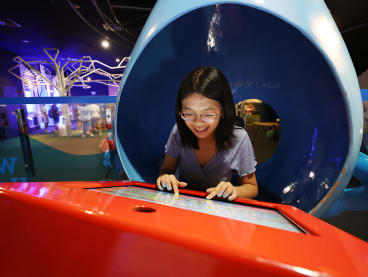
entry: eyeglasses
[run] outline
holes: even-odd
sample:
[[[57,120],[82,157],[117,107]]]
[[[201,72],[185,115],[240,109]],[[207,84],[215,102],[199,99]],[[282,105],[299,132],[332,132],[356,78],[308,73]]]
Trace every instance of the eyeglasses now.
[[[210,113],[204,113],[199,115],[200,119],[205,122],[211,122],[215,121],[220,114]],[[196,113],[190,112],[181,112],[179,113],[181,117],[184,121],[188,121],[193,122],[197,116]]]

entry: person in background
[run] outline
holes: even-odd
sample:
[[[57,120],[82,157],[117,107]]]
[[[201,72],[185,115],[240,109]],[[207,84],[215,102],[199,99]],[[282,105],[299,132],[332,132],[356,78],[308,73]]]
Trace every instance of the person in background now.
[[[244,108],[244,115],[243,119],[245,127],[247,123],[247,117],[252,115],[256,110],[254,104],[252,103],[245,103]]]
[[[0,140],[5,140],[7,138],[6,133],[6,128],[8,127],[8,123],[7,120],[6,115],[5,113],[1,113],[0,118]]]
[[[50,109],[50,115],[52,116],[49,116],[53,119],[54,125],[54,133],[57,133],[59,129],[58,127],[60,115],[58,108],[56,104],[52,104],[52,105]]]
[[[82,104],[78,107],[78,111],[79,113],[78,118],[82,125],[82,137],[85,137],[89,135],[93,137],[93,134],[89,132],[91,116],[90,113],[90,109],[88,104]]]
[[[46,133],[47,131],[48,133],[48,128],[49,120],[46,110],[46,106],[44,105],[42,105],[41,108],[41,112],[44,123]]]
[[[100,107],[96,104],[92,104],[90,105],[91,121],[91,132],[93,135],[94,131],[95,131],[101,134],[101,127],[100,129],[101,118]]]

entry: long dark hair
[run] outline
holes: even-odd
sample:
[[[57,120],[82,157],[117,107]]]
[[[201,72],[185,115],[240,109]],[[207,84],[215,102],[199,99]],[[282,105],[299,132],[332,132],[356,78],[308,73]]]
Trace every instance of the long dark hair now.
[[[198,149],[198,142],[197,138],[187,126],[179,114],[182,109],[182,100],[193,93],[198,93],[210,99],[218,101],[221,105],[222,109],[222,116],[218,125],[215,131],[216,146],[219,151],[228,149],[234,144],[234,137],[233,133],[235,118],[235,106],[230,87],[228,81],[223,73],[218,69],[214,67],[199,67],[195,69],[185,77],[180,86],[176,102],[175,113],[176,121],[183,146],[187,146]]]

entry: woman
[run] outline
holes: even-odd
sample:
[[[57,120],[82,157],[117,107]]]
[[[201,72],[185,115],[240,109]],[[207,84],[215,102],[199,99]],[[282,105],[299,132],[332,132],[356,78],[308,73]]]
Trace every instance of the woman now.
[[[255,198],[259,192],[255,174],[256,163],[252,146],[248,136],[245,130],[235,126],[235,109],[230,87],[226,78],[222,72],[212,67],[202,67],[194,69],[183,81],[178,92],[175,111],[176,123],[166,144],[165,157],[157,181],[157,185],[160,190],[172,190],[178,195],[178,187],[188,187],[192,189],[208,191],[207,199],[211,199],[216,196],[226,198],[232,202],[236,197],[247,198]],[[174,175],[178,166],[179,168],[181,181]]]

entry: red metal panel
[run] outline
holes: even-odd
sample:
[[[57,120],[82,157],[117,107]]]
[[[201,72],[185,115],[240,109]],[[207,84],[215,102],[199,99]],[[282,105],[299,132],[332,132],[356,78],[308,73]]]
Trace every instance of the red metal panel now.
[[[366,276],[368,265],[368,244],[294,207],[251,200],[239,200],[237,201],[276,209],[306,230],[308,234],[296,233],[263,226],[162,205],[83,189],[90,187],[137,185],[148,187],[155,187],[152,185],[134,182],[53,182],[49,183],[16,183],[0,185],[0,218],[1,222],[0,237],[0,271],[2,276],[193,276],[231,276],[243,274],[249,276]],[[156,213],[139,213],[132,210],[136,205],[156,208]],[[197,195],[205,193],[185,191]]]

